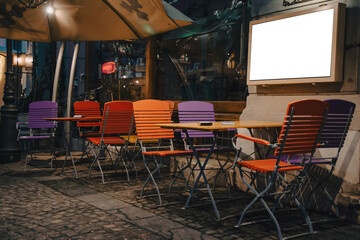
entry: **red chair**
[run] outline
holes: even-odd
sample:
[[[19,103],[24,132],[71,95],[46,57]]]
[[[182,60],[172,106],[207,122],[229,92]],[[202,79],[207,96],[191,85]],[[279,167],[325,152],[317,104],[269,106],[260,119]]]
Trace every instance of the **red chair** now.
[[[285,155],[285,158],[299,154],[308,154],[309,158],[311,159],[319,142],[321,131],[325,122],[329,104],[323,101],[317,100],[301,100],[289,104],[281,131],[277,143],[272,144],[268,141],[238,134],[234,137],[245,139],[274,148],[275,150],[274,158],[257,160],[241,161],[236,160],[236,164],[239,168],[241,178],[244,183],[256,196],[244,209],[236,227],[243,225],[248,225],[249,223],[243,223],[243,219],[247,211],[255,202],[260,201],[270,216],[276,227],[279,239],[283,239],[280,226],[274,214],[277,208],[286,197],[288,197],[293,200],[303,214],[308,225],[310,234],[314,233],[310,219],[305,209],[298,198],[296,194],[304,181],[307,172],[303,164],[291,164],[281,160]],[[257,176],[264,174],[271,178],[266,183],[265,189],[258,191],[253,185],[248,183],[244,176],[247,172],[243,169],[248,169],[254,171]],[[275,205],[271,211],[263,197],[270,192],[274,185],[278,186],[280,191],[276,192]],[[285,179],[283,173],[290,173],[295,174],[292,181]],[[255,223],[255,220],[250,223]]]
[[[100,105],[98,102],[90,101],[80,101],[74,103],[74,114],[79,116],[88,117],[97,117],[101,118],[101,110]],[[80,136],[82,136],[95,133],[99,134],[98,128],[97,130],[95,129],[100,127],[100,121],[80,121],[76,123],[78,128]]]
[[[91,142],[93,146],[92,150],[95,157],[90,167],[89,172],[89,176],[91,175],[91,171],[94,164],[97,163],[100,170],[103,184],[105,182],[104,175],[100,162],[100,160],[104,160],[108,158],[105,154],[106,151],[109,155],[112,162],[109,146],[114,146],[117,156],[115,164],[115,173],[117,168],[118,162],[121,160],[124,166],[127,175],[127,179],[129,182],[129,175],[128,170],[126,164],[127,149],[130,135],[132,133],[133,121],[133,106],[132,102],[126,101],[113,101],[105,103],[104,108],[104,112],[100,126],[100,131],[101,135],[97,137],[88,137],[87,140]],[[125,139],[119,136],[125,134],[129,137]]]
[[[162,201],[160,191],[153,175],[158,172],[163,164],[163,160],[173,157],[175,162],[176,161],[175,157],[181,155],[192,155],[194,151],[174,150],[173,142],[174,134],[173,130],[162,128],[156,125],[157,124],[171,123],[171,119],[169,103],[165,101],[155,100],[150,99],[148,100],[143,100],[134,102],[134,116],[138,139],[142,150],[142,154],[145,166],[148,173],[148,176],[141,189],[140,197],[143,197],[144,188],[151,179],[156,189],[158,196],[160,205],[162,205]],[[154,170],[150,170],[150,163],[154,163],[156,167]],[[154,140],[156,140],[156,144],[154,144]]]
[[[86,137],[96,136],[100,136],[99,127],[100,129],[101,112],[100,104],[98,102],[90,101],[79,101],[74,103],[74,114],[78,116],[89,117],[99,117],[100,119],[99,121],[79,121],[76,123],[80,137],[86,140]],[[87,140],[83,147],[83,152],[80,159],[82,159],[85,154],[89,159],[89,153],[88,151],[89,143]]]
[[[305,164],[312,165],[326,165],[330,167],[329,171],[325,175],[313,173],[314,172],[309,171],[308,189],[310,189],[310,193],[303,192],[302,195],[308,195],[304,197],[304,204],[309,203],[309,197],[314,196],[316,200],[324,196],[325,196],[330,203],[337,218],[340,218],[338,207],[333,197],[327,189],[331,186],[330,176],[331,177],[343,146],[351,124],[356,105],[352,102],[339,99],[324,100],[330,104],[327,118],[322,132],[320,138],[320,144],[317,148],[322,148],[336,150],[332,155],[324,157],[315,157],[310,160],[312,161],[305,161]],[[294,156],[287,161],[293,164],[299,163],[302,159],[297,156]],[[325,205],[327,203],[323,202],[321,203]],[[314,186],[311,184],[314,183]]]

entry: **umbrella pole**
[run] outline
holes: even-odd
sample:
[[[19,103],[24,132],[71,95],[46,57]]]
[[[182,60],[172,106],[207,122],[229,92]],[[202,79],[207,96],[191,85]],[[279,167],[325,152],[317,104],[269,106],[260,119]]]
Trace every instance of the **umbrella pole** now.
[[[72,63],[70,73],[69,83],[68,86],[67,105],[66,113],[66,117],[70,117],[70,115],[72,104],[72,94],[74,79],[76,67],[77,58],[78,56],[79,46],[79,42],[76,42],[74,48]],[[70,138],[71,134],[70,129],[70,122],[67,122],[66,125],[66,135],[68,142],[70,145],[71,147]]]
[[[64,47],[65,43],[63,42],[61,42],[61,43],[58,55],[57,62],[54,79],[53,85],[52,100],[54,102],[56,102],[57,98],[57,94],[59,78],[61,67],[62,60],[64,51]]]

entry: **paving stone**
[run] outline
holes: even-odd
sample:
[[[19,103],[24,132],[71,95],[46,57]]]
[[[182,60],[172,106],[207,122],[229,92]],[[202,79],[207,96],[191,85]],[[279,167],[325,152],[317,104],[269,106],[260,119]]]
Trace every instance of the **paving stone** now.
[[[155,216],[156,214],[149,212],[137,207],[131,207],[133,206],[125,208],[119,209],[118,208],[118,213],[125,216],[128,220],[134,220],[147,218]]]
[[[176,229],[182,227],[182,225],[178,223],[174,222],[162,217],[156,216],[148,218],[135,220],[133,222],[148,229],[153,229],[151,230],[155,231],[163,236],[167,237],[171,237],[172,235],[171,229]]]
[[[113,198],[101,193],[96,193],[98,194],[87,195],[81,196],[77,198],[85,202],[103,210],[111,210],[115,209],[124,208],[130,206],[129,204],[123,202]]]
[[[207,192],[198,191],[191,208],[181,210],[188,195],[183,192],[182,182],[178,184],[181,188],[174,189],[172,195],[162,195],[165,206],[158,207],[158,197],[139,198],[139,191],[142,184],[147,175],[139,169],[139,180],[132,179],[128,183],[125,179],[115,184],[101,184],[98,177],[75,179],[70,165],[66,167],[66,171],[63,175],[60,168],[52,170],[40,168],[25,174],[23,173],[24,161],[18,163],[6,164],[0,164],[0,239],[113,239],[229,239],[277,239],[277,233],[272,222],[247,226],[240,229],[233,228],[240,216],[231,216],[240,212],[252,198],[252,195],[234,191],[234,196],[239,193],[240,199],[229,202],[223,202],[217,201],[221,216],[230,216],[222,221],[216,221],[212,207],[208,200],[202,198],[207,196]],[[341,221],[314,224],[314,228],[319,234],[297,238],[302,239],[360,239],[360,226],[351,222]],[[277,215],[285,237],[295,232],[307,231],[301,214],[295,215],[288,211],[279,211]],[[162,178],[157,178],[157,182],[162,193],[167,193],[171,177],[165,168],[161,172]],[[213,191],[215,198],[228,196],[226,191],[220,186]],[[309,212],[312,220],[319,218],[332,219],[328,215],[315,212]],[[150,186],[146,193],[155,193]],[[265,212],[260,212],[246,217],[256,216]],[[87,164],[83,164],[86,171]],[[110,176],[110,180],[117,178]]]

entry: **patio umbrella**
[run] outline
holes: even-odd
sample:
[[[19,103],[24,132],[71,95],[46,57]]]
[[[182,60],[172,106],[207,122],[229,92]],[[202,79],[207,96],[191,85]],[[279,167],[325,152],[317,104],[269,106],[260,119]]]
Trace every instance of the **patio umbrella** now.
[[[191,20],[171,6],[161,0],[46,0],[0,0],[0,38],[43,42],[62,41],[94,41],[121,40],[143,38],[160,33],[175,29],[179,26],[183,26],[191,24]],[[9,99],[5,109],[9,109],[9,117],[5,119],[5,114],[2,114],[0,130],[10,129],[11,134],[0,143],[0,155],[4,152],[14,158],[19,158],[19,150],[16,144],[16,131],[13,127],[13,119],[16,119],[16,109],[10,100],[14,98],[13,91],[5,91],[4,98]],[[71,73],[69,81],[68,102],[68,108],[70,107],[69,100],[71,97],[72,85],[74,77],[76,61],[75,51],[78,52],[78,43],[75,48]],[[60,65],[62,53],[59,52],[57,68],[55,75],[54,83],[55,95],[57,91],[57,81]],[[6,89],[13,87],[10,79],[7,74],[6,81]],[[35,7],[26,7],[27,4],[35,5]],[[9,44],[7,51],[11,53],[11,48]],[[11,59],[11,54],[9,54],[6,58]],[[69,115],[69,109],[66,114]],[[11,147],[8,146],[11,141]]]
[[[0,37],[12,39],[43,42],[62,41],[99,41],[133,39],[138,39],[143,38],[191,24],[192,20],[167,3],[160,0],[46,0],[2,0],[0,3]],[[56,102],[57,87],[61,61],[64,45],[62,44],[59,52],[59,56],[55,74],[52,100]],[[71,74],[69,84],[69,89],[72,90],[73,78]],[[33,4],[33,7],[26,7],[26,4]],[[73,52],[75,57],[78,49]],[[71,73],[76,72],[73,68]],[[73,59],[75,65],[77,61]]]
[[[27,2],[24,0],[2,0],[0,3],[0,37],[11,39],[43,42],[60,41],[95,41],[118,40],[144,38],[149,36],[178,28],[178,27],[170,18],[174,19],[179,26],[185,26],[191,24],[191,20],[173,7],[162,0],[48,0],[44,3],[34,8],[28,8],[21,2]]]
[[[0,37],[11,39],[43,42],[62,41],[98,41],[115,40],[138,39],[175,29],[179,26],[185,26],[191,24],[192,20],[170,5],[161,0],[46,0],[2,0],[0,3]],[[58,81],[60,70],[60,66],[64,48],[62,43],[60,48],[58,58],[54,80],[53,93],[52,101],[56,101]],[[78,49],[78,44],[74,52],[73,66],[75,66]],[[70,74],[69,88],[71,93],[72,88],[73,76]],[[71,69],[71,73],[75,73],[75,69]],[[32,4],[32,7],[26,7],[26,5]]]

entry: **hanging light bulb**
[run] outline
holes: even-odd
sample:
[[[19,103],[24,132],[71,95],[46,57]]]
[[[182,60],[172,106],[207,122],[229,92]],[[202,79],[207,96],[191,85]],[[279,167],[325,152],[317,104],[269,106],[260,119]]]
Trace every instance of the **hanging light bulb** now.
[[[54,8],[51,6],[49,6],[49,8],[48,6],[46,10],[48,14],[52,14],[54,12]]]

